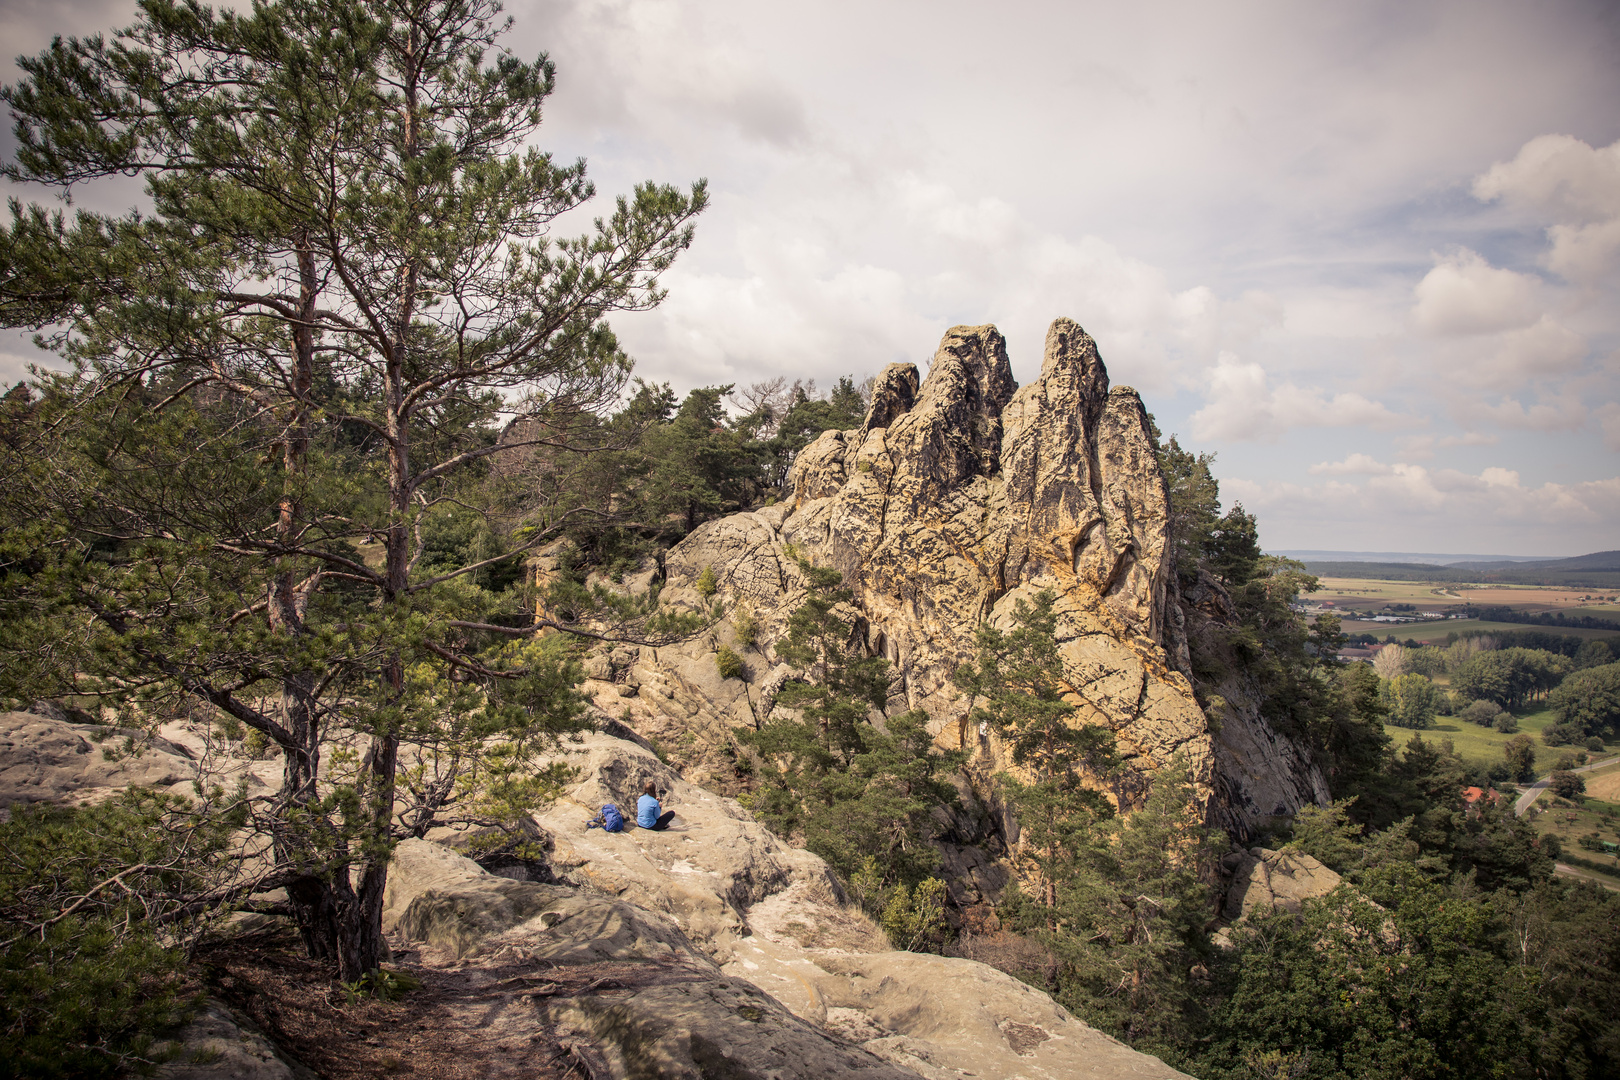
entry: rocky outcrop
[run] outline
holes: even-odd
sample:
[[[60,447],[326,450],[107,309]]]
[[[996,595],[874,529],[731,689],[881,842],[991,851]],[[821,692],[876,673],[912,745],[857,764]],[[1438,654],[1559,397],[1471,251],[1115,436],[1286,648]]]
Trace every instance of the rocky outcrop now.
[[[186,749],[165,739],[150,740],[146,733],[93,724],[82,724],[35,712],[0,712],[0,808],[19,803],[48,803],[71,804],[99,802],[132,785],[189,791],[198,769]]]
[[[1206,571],[1200,570],[1195,580],[1180,587],[1180,602],[1173,610],[1179,621],[1171,633],[1184,656],[1198,655],[1202,667],[1223,673],[1202,687],[1207,703],[1214,754],[1213,778],[1215,819],[1236,835],[1245,836],[1250,824],[1292,814],[1298,807],[1310,804],[1325,805],[1331,800],[1326,781],[1302,747],[1275,731],[1260,713],[1261,694],[1246,675],[1232,644],[1232,628],[1238,619],[1227,592]]]
[[[1080,722],[1111,728],[1128,769],[1145,778],[1179,756],[1209,798],[1211,819],[1241,833],[1258,820],[1325,798],[1325,786],[1305,752],[1274,733],[1233,688],[1231,715],[1212,726],[1195,696],[1187,650],[1188,621],[1169,561],[1169,505],[1142,402],[1131,388],[1111,386],[1094,342],[1074,321],[1058,319],[1048,333],[1040,378],[1017,388],[1000,334],[991,326],[954,328],[946,334],[924,380],[912,365],[891,365],[875,381],[869,416],[859,429],[826,432],[797,457],[790,500],[704,524],[667,554],[665,599],[706,607],[712,602],[693,587],[710,570],[731,618],[710,636],[682,646],[641,650],[603,670],[614,685],[591,684],[599,703],[667,748],[684,737],[710,754],[681,755],[693,778],[726,790],[728,728],[762,721],[787,670],[772,649],[806,592],[797,557],[839,569],[855,595],[853,617],[862,646],[893,661],[892,709],[926,709],[939,742],[972,751],[984,776],[1008,765],[993,735],[966,729],[967,707],[949,677],[973,655],[975,631],[985,622],[1008,627],[1018,604],[1049,588],[1056,594],[1060,648]],[[712,658],[722,644],[743,656],[743,678],[722,678]],[[751,643],[735,634],[739,620],[757,626]]]
[[[430,947],[423,963],[473,968],[483,980],[511,991],[485,1009],[477,1023],[511,1040],[543,1032],[587,1062],[589,1075],[607,1077],[701,1078],[717,1074],[711,1066],[726,1063],[724,1074],[741,1078],[851,1076],[899,1080],[909,1075],[795,1017],[774,999],[747,982],[728,976],[691,944],[672,921],[590,891],[507,880],[487,874],[473,862],[424,841],[406,841],[396,853],[383,925],[404,939]]]
[[[399,944],[420,943],[422,964],[453,965],[514,993],[487,1022],[507,1039],[521,1038],[522,1017],[538,1014],[551,1038],[579,1048],[602,1076],[876,1077],[1181,1077],[1156,1059],[1129,1049],[1076,1020],[1044,994],[985,965],[966,960],[896,952],[865,916],[847,906],[824,862],[809,853],[785,847],[735,802],[689,783],[635,742],[595,735],[564,751],[580,777],[563,798],[534,820],[549,842],[552,885],[505,879],[436,843],[409,840],[396,849],[383,921]],[[650,778],[677,816],[668,832],[585,830],[585,818],[605,800],[624,804]]]
[[[1300,913],[1304,900],[1327,895],[1341,884],[1341,876],[1312,856],[1299,852],[1285,852],[1257,847],[1244,851],[1235,851],[1224,860],[1225,867],[1232,875],[1223,913],[1226,919],[1236,921],[1253,915],[1281,911]]]
[[[155,1073],[158,1080],[317,1080],[314,1073],[288,1058],[250,1021],[218,1001],[206,1002],[195,1017],[175,1035],[176,1051],[171,1061],[158,1067]]]

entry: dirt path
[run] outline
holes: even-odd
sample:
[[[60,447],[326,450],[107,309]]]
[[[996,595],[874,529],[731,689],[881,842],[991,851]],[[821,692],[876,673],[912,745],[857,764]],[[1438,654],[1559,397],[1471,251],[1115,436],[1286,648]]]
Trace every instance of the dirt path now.
[[[248,1015],[278,1047],[325,1080],[375,1080],[380,1077],[409,1077],[427,1080],[560,1080],[591,1075],[589,1068],[570,1047],[553,1041],[538,1022],[522,1023],[534,1010],[521,1007],[535,995],[570,994],[594,982],[601,988],[616,978],[640,974],[616,970],[647,965],[597,964],[555,969],[541,981],[530,978],[504,981],[486,971],[445,969],[419,963],[417,953],[402,951],[388,967],[420,978],[422,985],[391,1003],[367,997],[351,1004],[325,968],[304,958],[288,935],[232,939],[199,951],[197,966],[208,993]]]

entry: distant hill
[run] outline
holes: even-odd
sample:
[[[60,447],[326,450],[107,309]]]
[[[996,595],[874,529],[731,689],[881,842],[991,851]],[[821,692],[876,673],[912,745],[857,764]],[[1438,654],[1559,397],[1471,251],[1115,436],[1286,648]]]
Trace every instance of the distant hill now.
[[[1400,561],[1326,560],[1304,559],[1309,572],[1322,577],[1487,584],[1516,584],[1607,589],[1620,588],[1620,551],[1606,551],[1568,558],[1548,560],[1485,560],[1447,564]]]
[[[1393,552],[1362,552],[1308,549],[1273,550],[1269,553],[1307,562],[1367,562],[1387,564],[1419,564],[1435,566],[1453,566],[1461,563],[1474,564],[1511,564],[1559,561],[1552,556],[1518,556],[1491,554],[1460,554]]]
[[[1304,560],[1309,572],[1320,577],[1329,577],[1402,581],[1425,581],[1467,583],[1482,583],[1487,579],[1481,571],[1455,569],[1442,565],[1400,562],[1342,561]]]
[[[1534,570],[1538,572],[1561,573],[1579,572],[1579,570],[1613,570],[1620,573],[1620,551],[1596,551],[1589,555],[1577,555],[1571,559],[1550,559],[1533,562],[1501,562],[1487,563],[1453,562],[1446,565],[1457,570]]]

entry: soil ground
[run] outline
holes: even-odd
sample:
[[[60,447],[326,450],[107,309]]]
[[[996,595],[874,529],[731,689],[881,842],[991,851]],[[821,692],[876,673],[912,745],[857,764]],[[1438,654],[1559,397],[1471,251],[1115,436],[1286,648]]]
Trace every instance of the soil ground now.
[[[475,987],[468,973],[414,964],[413,954],[402,951],[388,967],[421,979],[422,986],[391,1002],[365,997],[353,1003],[326,967],[302,957],[294,934],[269,932],[204,945],[196,956],[196,970],[208,993],[250,1017],[278,1047],[325,1080],[373,1080],[398,1077],[425,1080],[493,1080],[499,1076],[558,1080],[586,1075],[569,1050],[544,1037],[514,1039],[509,1031],[493,1031],[478,1025],[479,1002],[509,995],[487,985]],[[555,972],[562,982],[592,974],[587,967]]]

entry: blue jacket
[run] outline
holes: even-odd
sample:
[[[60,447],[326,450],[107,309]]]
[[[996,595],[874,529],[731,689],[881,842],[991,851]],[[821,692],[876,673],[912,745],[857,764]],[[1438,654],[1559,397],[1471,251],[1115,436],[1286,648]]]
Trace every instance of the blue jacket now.
[[[637,826],[644,828],[651,828],[656,824],[661,812],[660,804],[658,800],[652,796],[644,794],[639,797],[637,805]]]

